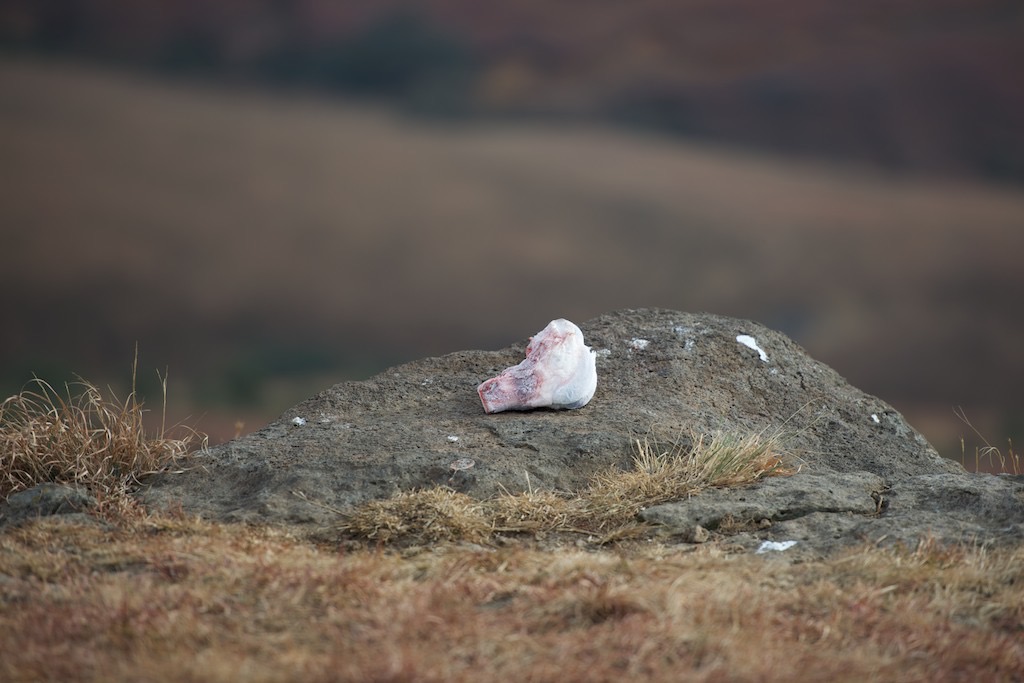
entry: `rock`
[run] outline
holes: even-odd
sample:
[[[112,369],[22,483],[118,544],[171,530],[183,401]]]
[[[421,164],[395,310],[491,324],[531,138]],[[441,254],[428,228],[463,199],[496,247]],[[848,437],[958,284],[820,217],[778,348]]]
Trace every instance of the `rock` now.
[[[1020,482],[1004,479],[994,509],[985,508],[991,485],[941,456],[888,404],[857,389],[783,335],[752,322],[711,315],[648,309],[613,312],[579,325],[597,355],[598,386],[592,401],[580,410],[483,413],[475,387],[523,358],[525,341],[499,351],[464,351],[394,367],[366,381],[341,383],[296,406],[262,430],[209,450],[186,473],[153,475],[140,495],[148,506],[181,508],[215,520],[267,522],[317,526],[335,523],[339,511],[404,490],[445,485],[479,498],[530,489],[580,489],[598,470],[631,466],[633,438],[647,433],[782,432],[796,477],[769,479],[750,489],[705,492],[678,507],[659,506],[643,513],[649,520],[696,530],[724,517],[772,520],[772,527],[755,531],[770,539],[802,519],[842,520],[836,527],[844,539],[877,538],[891,532],[884,522],[905,524],[914,510],[956,517],[955,507],[932,499],[955,495],[977,507],[976,522],[987,529],[997,512],[1020,515]]]
[[[801,472],[791,477],[772,477],[759,482],[756,486],[734,489],[711,489],[684,501],[653,506],[640,513],[641,519],[668,527],[687,530],[699,525],[711,530],[717,529],[727,519],[733,524],[758,524],[765,520],[776,522],[799,518],[815,512],[838,514],[849,513],[860,515],[871,515],[878,511],[880,493],[888,488],[882,477],[867,472],[818,474]]]
[[[824,554],[861,540],[902,544],[912,547],[921,539],[932,538],[948,541],[981,542],[1018,542],[1024,538],[1024,476],[940,473],[887,480],[870,473],[813,474],[801,471],[792,477],[773,477],[746,488],[710,490],[686,500],[655,506],[641,512],[640,518],[663,526],[667,532],[685,540],[697,524],[716,531],[723,523],[740,530],[771,529],[770,533],[746,534],[746,543],[752,548],[764,538],[798,541],[800,550]]]
[[[930,535],[940,539],[961,539],[965,541],[1016,541],[1024,538],[1024,476],[969,474],[952,475],[936,473],[913,476],[892,484],[891,489],[883,494],[885,509],[884,517],[890,528],[885,531],[891,538],[905,542]]]
[[[0,502],[0,522],[11,523],[33,518],[54,515],[66,515],[84,512],[96,506],[96,500],[86,491],[78,487],[52,483],[42,483],[28,489],[11,494],[5,504]]]

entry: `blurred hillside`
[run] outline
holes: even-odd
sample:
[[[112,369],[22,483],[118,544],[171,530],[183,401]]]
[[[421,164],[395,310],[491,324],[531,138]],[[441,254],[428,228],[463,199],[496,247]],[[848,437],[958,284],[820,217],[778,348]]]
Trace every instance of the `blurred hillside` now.
[[[143,66],[167,74],[189,74],[225,82],[269,83],[386,98],[418,112],[438,116],[537,116],[611,121],[685,136],[806,156],[854,161],[890,169],[978,177],[1019,184],[1024,178],[1024,4],[1011,0],[789,0],[771,3],[760,0],[655,0],[574,2],[442,0],[356,2],[341,0],[148,0],[5,0],[0,6],[0,44],[10,51],[53,54]]]
[[[171,369],[171,409],[188,412],[218,439],[231,436],[236,418],[252,430],[301,399],[341,379],[364,376],[394,362],[466,348],[499,348],[530,335],[556,316],[583,320],[620,307],[660,306],[749,317],[784,331],[857,385],[895,405],[948,454],[965,428],[952,415],[958,405],[1000,446],[1009,435],[1024,444],[1022,393],[1024,192],[974,181],[917,178],[757,155],[591,125],[443,122],[411,119],[380,107],[303,95],[156,82],[147,77],[78,66],[10,60],[0,63],[0,290],[5,293],[0,352],[0,382],[13,392],[35,372],[59,382],[75,371],[97,382],[124,380],[138,342],[141,386],[153,404],[159,399],[153,369]]]

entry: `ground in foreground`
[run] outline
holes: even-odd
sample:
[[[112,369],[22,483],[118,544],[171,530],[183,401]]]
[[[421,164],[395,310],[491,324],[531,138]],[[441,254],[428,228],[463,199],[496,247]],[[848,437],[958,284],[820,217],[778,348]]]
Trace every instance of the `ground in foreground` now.
[[[758,555],[739,552],[724,541],[692,546],[642,540],[602,548],[580,540],[519,536],[483,545],[461,543],[399,549],[306,540],[280,530],[206,523],[186,518],[141,516],[112,522],[76,515],[38,519],[0,531],[0,678],[6,680],[403,681],[538,680],[864,680],[1009,680],[1024,677],[1024,549],[949,548],[927,543],[912,549],[865,547],[826,559],[793,563],[785,553]]]

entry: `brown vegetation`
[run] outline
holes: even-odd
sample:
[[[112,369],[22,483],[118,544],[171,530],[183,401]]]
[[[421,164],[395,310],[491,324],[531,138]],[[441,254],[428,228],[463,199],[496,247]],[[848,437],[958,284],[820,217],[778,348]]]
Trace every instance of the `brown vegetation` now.
[[[908,549],[860,548],[832,558],[793,564],[782,558],[733,553],[726,542],[697,547],[644,543],[599,550],[570,544],[544,551],[517,542],[499,548],[439,542],[395,553],[371,549],[341,551],[332,543],[315,545],[276,530],[213,525],[187,519],[151,518],[111,527],[72,520],[42,519],[0,534],[0,646],[0,676],[6,680],[184,681],[371,680],[465,681],[478,680],[853,680],[1012,680],[1024,675],[1024,584],[1019,580],[1023,551],[923,545]]]

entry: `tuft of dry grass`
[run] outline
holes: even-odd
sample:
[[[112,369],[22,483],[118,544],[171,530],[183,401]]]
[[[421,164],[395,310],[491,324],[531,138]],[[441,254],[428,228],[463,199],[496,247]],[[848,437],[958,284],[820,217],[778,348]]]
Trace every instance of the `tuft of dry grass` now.
[[[45,381],[37,378],[25,389],[0,403],[0,496],[6,496],[44,482],[80,485],[88,489],[102,501],[125,499],[128,491],[143,475],[164,469],[191,451],[197,444],[205,445],[205,438],[193,430],[182,428],[180,436],[171,436],[163,424],[159,435],[150,437],[143,426],[144,409],[135,392],[133,368],[133,389],[124,401],[111,394],[107,396],[96,386],[84,380],[65,386],[65,393],[61,394]],[[163,386],[166,406],[166,378],[162,378]]]
[[[492,528],[496,532],[539,533],[563,530],[575,530],[575,526],[584,509],[579,499],[554,491],[530,491],[517,494],[506,493],[484,503],[484,508],[491,522]]]
[[[444,488],[440,487],[422,491],[402,492],[389,499],[366,503],[346,518],[341,529],[356,536],[384,543],[403,538],[414,538],[423,543],[431,543],[460,540],[469,542],[484,541],[490,534],[491,524],[479,502],[463,494]]]
[[[370,502],[344,516],[339,529],[348,536],[386,543],[428,544],[440,540],[486,541],[496,532],[528,533],[563,532],[598,535],[605,542],[631,538],[650,529],[635,518],[643,508],[692,495],[707,487],[746,485],[766,476],[786,474],[781,455],[783,435],[779,433],[743,435],[724,433],[672,438],[664,448],[651,436],[634,439],[633,469],[625,471],[615,468],[598,474],[588,487],[574,495],[553,491],[529,491],[517,494],[506,493],[482,502],[444,487],[401,493],[390,499]]]

